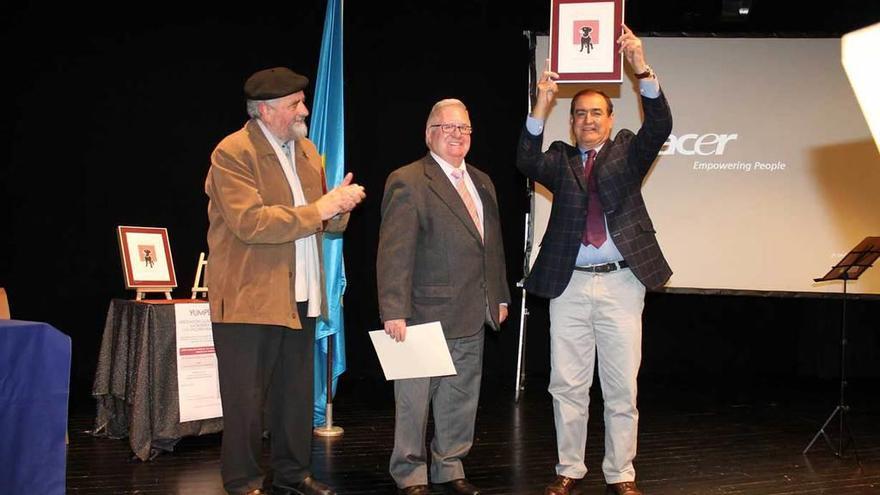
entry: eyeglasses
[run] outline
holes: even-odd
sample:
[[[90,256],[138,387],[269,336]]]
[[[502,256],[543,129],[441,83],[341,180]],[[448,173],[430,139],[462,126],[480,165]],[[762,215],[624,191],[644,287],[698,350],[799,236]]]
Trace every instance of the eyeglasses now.
[[[435,124],[428,126],[432,128],[439,127],[444,134],[452,134],[456,129],[463,135],[470,135],[473,130],[470,125],[460,124],[451,124],[448,123],[444,124]]]

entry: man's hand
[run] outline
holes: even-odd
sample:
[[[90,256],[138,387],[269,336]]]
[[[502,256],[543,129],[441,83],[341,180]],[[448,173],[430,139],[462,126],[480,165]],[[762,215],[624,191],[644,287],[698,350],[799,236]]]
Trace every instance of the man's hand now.
[[[555,101],[558,88],[556,81],[559,77],[558,74],[549,70],[550,60],[546,59],[541,77],[537,85],[537,96],[535,104],[532,110],[531,116],[537,119],[545,120]]]
[[[624,23],[622,26],[622,34],[617,41],[620,46],[619,52],[623,54],[636,75],[646,71],[648,65],[645,59],[642,43]]]
[[[406,332],[406,321],[403,319],[398,319],[394,320],[384,321],[384,329],[387,334],[392,337],[395,341],[399,342],[403,342],[405,340]]]
[[[508,315],[508,309],[507,305],[503,304],[499,305],[499,324],[504,322],[507,319]]]
[[[355,208],[365,197],[364,188],[357,184],[352,183],[353,177],[353,173],[348,173],[340,184],[317,200],[315,203],[320,213],[322,220],[327,220],[337,215],[348,212]]]

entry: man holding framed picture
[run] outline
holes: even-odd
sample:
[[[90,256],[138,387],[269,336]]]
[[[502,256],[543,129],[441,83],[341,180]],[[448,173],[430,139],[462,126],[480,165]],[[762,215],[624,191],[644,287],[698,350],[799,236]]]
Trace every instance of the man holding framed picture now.
[[[517,167],[525,175],[545,186],[554,195],[553,206],[541,250],[525,285],[528,293],[550,299],[551,374],[549,390],[553,398],[558,456],[555,480],[545,488],[544,495],[570,495],[586,474],[585,455],[590,392],[598,355],[598,368],[604,400],[605,454],[602,467],[609,495],[641,495],[636,485],[633,461],[636,455],[638,418],[637,399],[637,376],[641,359],[641,321],[646,289],[663,286],[672,273],[661,251],[641,193],[641,185],[673,127],[670,110],[656,77],[646,61],[641,41],[624,25],[617,43],[639,82],[645,119],[637,134],[625,128],[611,139],[614,118],[612,101],[605,93],[591,89],[580,90],[572,99],[569,120],[576,147],[560,141],[552,143],[546,152],[542,152],[543,125],[556,98],[558,74],[545,69],[538,84],[538,97],[519,140]]]

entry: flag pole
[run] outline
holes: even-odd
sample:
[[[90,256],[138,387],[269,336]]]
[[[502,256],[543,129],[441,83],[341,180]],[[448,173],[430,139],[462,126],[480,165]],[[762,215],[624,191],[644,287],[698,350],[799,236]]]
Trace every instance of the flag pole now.
[[[315,435],[323,437],[335,437],[342,436],[344,432],[343,428],[333,425],[333,406],[332,401],[333,379],[333,337],[327,337],[327,375],[325,422],[324,426],[314,428]]]

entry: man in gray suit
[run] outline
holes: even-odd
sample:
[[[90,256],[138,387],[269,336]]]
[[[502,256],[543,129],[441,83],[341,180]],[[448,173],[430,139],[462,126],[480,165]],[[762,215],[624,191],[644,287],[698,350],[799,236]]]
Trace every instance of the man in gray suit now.
[[[390,472],[401,494],[428,494],[428,467],[425,438],[429,408],[433,408],[435,433],[431,443],[431,482],[442,485],[447,493],[476,495],[481,492],[465,478],[462,460],[471,449],[480,388],[485,324],[496,330],[506,318],[510,296],[507,282],[496,192],[489,176],[464,161],[470,146],[472,129],[466,106],[460,100],[448,99],[434,104],[427,121],[425,139],[430,152],[424,157],[393,172],[386,183],[382,206],[382,220],[377,261],[378,294],[381,315],[386,333],[399,342],[405,340],[408,325],[440,321],[457,373],[452,376],[396,380],[395,385],[396,411],[394,447],[390,462]]]

